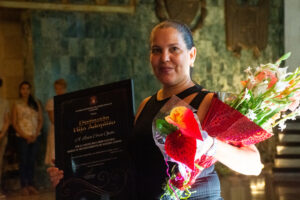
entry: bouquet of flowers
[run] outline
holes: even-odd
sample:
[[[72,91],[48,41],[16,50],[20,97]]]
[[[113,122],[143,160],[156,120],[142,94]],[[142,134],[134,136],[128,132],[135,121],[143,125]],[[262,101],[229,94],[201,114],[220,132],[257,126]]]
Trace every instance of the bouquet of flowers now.
[[[285,121],[288,119],[295,119],[296,116],[300,115],[300,109],[298,108],[300,100],[300,69],[298,68],[293,72],[287,72],[287,67],[281,68],[279,67],[282,61],[287,59],[292,53],[288,53],[277,60],[275,64],[269,63],[270,64],[261,65],[254,70],[249,67],[244,71],[248,74],[248,78],[246,81],[242,81],[244,88],[235,100],[227,102],[231,107],[237,110],[242,114],[248,117],[248,118],[267,131],[272,132],[272,128],[279,125],[282,130],[285,128]],[[287,111],[290,113],[283,116],[280,115]]]
[[[160,149],[165,159],[167,166],[169,161],[176,163],[177,167],[171,170],[171,174],[167,171],[169,177],[161,199],[167,196],[171,199],[187,199],[191,194],[189,189],[203,170],[216,162],[214,155],[215,150],[214,145],[214,138],[224,141],[235,146],[245,146],[255,144],[264,140],[272,136],[272,127],[279,124],[281,128],[284,128],[284,123],[287,119],[291,119],[300,114],[299,104],[300,100],[300,69],[296,69],[294,73],[287,73],[287,67],[281,69],[279,66],[281,62],[289,57],[290,52],[282,57],[274,64],[270,64],[261,65],[253,71],[250,67],[245,71],[248,76],[247,80],[242,82],[244,87],[240,94],[228,99],[224,102],[220,101],[216,95],[213,98],[209,109],[201,126],[195,110],[177,97],[172,97],[164,106],[156,116],[153,121],[153,137],[157,145]],[[281,114],[289,110],[289,114],[281,115]]]
[[[196,110],[176,96],[173,96],[161,109],[153,121],[153,137],[157,146],[159,147],[169,169],[168,160],[177,164],[173,169],[170,176],[168,168],[167,172],[170,177],[165,187],[165,194],[163,194],[162,199],[166,196],[172,199],[178,199],[184,196],[188,198],[190,195],[189,189],[203,169],[209,167],[216,161],[213,156],[213,147],[209,152],[208,149],[212,144],[213,140],[206,132],[202,130],[196,112]]]

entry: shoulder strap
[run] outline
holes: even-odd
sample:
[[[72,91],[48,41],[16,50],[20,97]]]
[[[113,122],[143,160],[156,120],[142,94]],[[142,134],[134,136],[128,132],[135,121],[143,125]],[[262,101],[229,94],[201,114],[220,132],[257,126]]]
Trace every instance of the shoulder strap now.
[[[182,99],[183,99],[192,94],[196,92],[198,92],[202,90],[203,88],[202,86],[195,84],[197,85],[193,85],[195,86],[189,88],[178,94],[176,96]]]
[[[205,97],[209,92],[210,91],[200,91],[194,98],[190,103],[190,104],[193,108],[198,109],[201,103]]]
[[[196,99],[198,95],[204,92],[200,91],[204,88],[203,87],[197,84],[192,87],[191,87],[176,95],[178,97],[182,99],[183,99],[188,96],[194,93],[198,92],[199,94],[195,97],[192,101],[192,102],[195,101],[195,103],[192,103],[197,107],[195,107],[191,104],[194,108],[198,108],[201,102],[204,97],[201,97],[203,98],[199,100],[201,101],[197,100]],[[156,93],[150,97],[150,98],[146,103],[144,107],[145,108],[151,104],[152,104],[157,101],[156,100],[157,93]],[[168,101],[169,98],[166,99],[160,102],[163,106],[165,102]],[[199,101],[199,105],[198,102],[198,101]],[[198,103],[198,106],[197,105]]]

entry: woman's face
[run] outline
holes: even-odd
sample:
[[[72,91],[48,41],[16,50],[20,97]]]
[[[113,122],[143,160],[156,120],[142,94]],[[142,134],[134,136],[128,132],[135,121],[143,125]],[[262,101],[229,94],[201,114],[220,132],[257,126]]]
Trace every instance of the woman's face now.
[[[64,86],[59,84],[55,84],[54,86],[56,95],[61,95],[65,93],[66,92],[66,88]]]
[[[23,84],[22,86],[21,84],[20,91],[20,96],[23,98],[28,98],[31,92],[30,87],[28,84]]]
[[[155,29],[152,35],[150,61],[155,75],[160,82],[165,86],[173,86],[190,80],[190,66],[194,66],[193,65],[196,55],[196,50],[194,46],[191,50],[188,50],[185,43],[181,33],[171,27],[166,28]]]

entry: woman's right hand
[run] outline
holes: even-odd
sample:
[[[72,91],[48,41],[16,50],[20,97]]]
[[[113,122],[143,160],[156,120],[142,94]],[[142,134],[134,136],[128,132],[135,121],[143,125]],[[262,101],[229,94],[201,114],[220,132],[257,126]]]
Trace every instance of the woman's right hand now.
[[[56,167],[49,167],[47,170],[48,173],[50,177],[51,183],[52,181],[52,186],[55,187],[57,186],[60,181],[64,176],[64,172],[61,170],[60,170]]]

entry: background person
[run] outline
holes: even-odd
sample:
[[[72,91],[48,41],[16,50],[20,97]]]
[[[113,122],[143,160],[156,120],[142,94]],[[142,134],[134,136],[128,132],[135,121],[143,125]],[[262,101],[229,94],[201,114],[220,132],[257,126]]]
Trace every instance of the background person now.
[[[2,191],[2,178],[3,162],[3,158],[5,151],[7,143],[8,138],[7,137],[7,131],[10,124],[9,115],[9,111],[10,109],[9,104],[7,100],[1,97],[0,98],[0,199],[3,198],[5,198],[5,196]],[[3,83],[2,79],[0,77],[0,88],[2,87],[2,83]]]
[[[48,165],[53,165],[53,161],[55,157],[55,132],[54,125],[54,99],[52,98],[48,100],[45,107],[46,111],[47,111],[50,122],[50,126],[47,139],[47,144],[45,158],[45,164]],[[67,82],[63,79],[59,79],[54,82],[54,87],[56,95],[60,95],[65,94],[67,87]]]
[[[31,90],[31,85],[28,81],[23,81],[19,86],[19,98],[13,106],[12,115],[12,123],[18,137],[18,147],[20,158],[19,168],[20,174],[20,178],[22,189],[22,195],[37,194],[38,192],[34,185],[34,181],[35,163],[38,145],[37,139],[40,134],[43,122],[42,113],[42,109],[39,102],[32,97]]]

